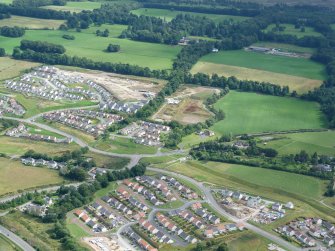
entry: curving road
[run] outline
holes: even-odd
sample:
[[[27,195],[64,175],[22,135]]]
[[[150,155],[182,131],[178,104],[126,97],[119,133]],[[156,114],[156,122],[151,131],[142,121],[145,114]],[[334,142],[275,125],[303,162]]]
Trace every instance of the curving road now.
[[[236,223],[243,223],[247,229],[248,229],[278,244],[288,250],[293,251],[301,251],[304,249],[295,246],[281,238],[275,235],[265,231],[234,216],[228,213],[222,208],[220,206],[214,198],[209,188],[204,186],[202,183],[195,180],[189,177],[180,174],[165,170],[154,168],[148,167],[147,169],[151,171],[179,177],[191,183],[200,189],[204,194],[206,201],[218,212],[228,219]]]
[[[9,239],[23,250],[26,251],[33,251],[35,250],[32,246],[15,234],[4,227],[0,225],[0,233],[4,235],[5,237]]]

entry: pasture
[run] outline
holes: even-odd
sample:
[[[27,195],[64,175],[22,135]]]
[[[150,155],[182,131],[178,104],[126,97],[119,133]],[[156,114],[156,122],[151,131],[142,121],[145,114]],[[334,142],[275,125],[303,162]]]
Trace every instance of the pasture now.
[[[323,65],[315,62],[308,59],[302,58],[294,58],[282,56],[278,56],[242,50],[235,50],[231,51],[222,51],[218,53],[212,53],[205,56],[199,61],[206,62],[247,68],[271,72],[284,74],[306,78],[318,80],[322,80],[326,77]]]
[[[51,170],[47,168],[31,167],[22,165],[20,161],[15,161],[3,158],[0,158],[0,194],[3,195],[9,193],[14,193],[20,190],[22,190],[42,186],[56,184],[63,182],[63,180],[59,175],[57,171]],[[29,177],[29,179],[26,178]]]
[[[12,27],[17,26],[24,28],[31,29],[58,29],[60,25],[64,23],[64,22],[65,21],[61,20],[43,19],[27,17],[19,16],[12,15],[10,18],[7,18],[0,20],[0,26],[8,26]]]
[[[61,11],[80,12],[84,10],[91,10],[100,8],[102,4],[102,2],[82,1],[77,1],[79,2],[73,1],[67,1],[65,6],[60,6],[52,5],[40,7],[42,8],[55,10],[60,11]]]
[[[248,17],[239,16],[223,15],[210,14],[200,13],[181,11],[163,9],[147,8],[141,8],[131,11],[134,14],[140,16],[140,15],[151,16],[163,19],[169,22],[178,15],[181,14],[187,14],[193,16],[204,17],[208,18],[212,20],[216,23],[219,23],[226,20],[231,20],[235,22],[239,22],[248,19]]]
[[[299,38],[306,36],[322,36],[322,34],[318,32],[315,31],[314,28],[310,27],[305,27],[305,32],[303,32],[299,29],[296,29],[294,25],[292,24],[280,24],[280,26],[284,26],[285,28],[285,30],[284,31],[274,32],[280,34],[294,35],[298,37]],[[268,26],[264,31],[269,32],[271,32],[274,27],[275,29],[276,25],[274,24],[272,24]]]
[[[181,48],[177,46],[172,46],[160,44],[132,41],[133,40],[115,38],[121,33],[123,26],[115,25],[105,25],[101,27],[92,27],[81,32],[54,30],[27,30],[25,36],[18,38],[11,38],[0,36],[0,41],[1,47],[5,48],[6,52],[10,54],[15,46],[19,46],[21,39],[46,41],[52,43],[61,44],[67,49],[66,54],[73,56],[86,57],[96,61],[118,63],[128,63],[134,65],[139,65],[144,67],[148,67],[152,69],[171,69],[173,60],[179,52]],[[117,44],[121,46],[120,52],[114,53],[107,53],[105,51],[109,43]],[[108,27],[111,37],[99,37],[94,34],[97,29],[103,30]],[[67,34],[75,36],[75,40],[67,40],[61,37],[65,34]]]
[[[286,97],[280,97],[251,93],[231,91],[229,94],[222,98],[214,105],[215,109],[222,109],[225,113],[225,119],[220,121],[213,125],[211,129],[220,134],[240,134],[249,133],[270,132],[303,129],[318,129],[325,126],[324,118],[317,103],[305,101],[298,99]]]
[[[330,156],[335,156],[335,131],[324,131],[320,132],[307,132],[301,133],[281,134],[265,136],[265,138],[261,137],[258,138],[259,142],[259,146],[269,147],[277,150],[281,154],[292,154],[300,152],[302,150],[304,150],[310,154],[316,152],[320,155],[322,154]],[[273,138],[271,140],[267,141],[267,137]],[[262,143],[266,141],[266,146]]]
[[[16,60],[6,57],[0,57],[0,81],[16,77],[22,74],[22,72],[31,68],[39,66],[41,64],[25,61]],[[10,53],[12,52],[8,52],[6,53]]]

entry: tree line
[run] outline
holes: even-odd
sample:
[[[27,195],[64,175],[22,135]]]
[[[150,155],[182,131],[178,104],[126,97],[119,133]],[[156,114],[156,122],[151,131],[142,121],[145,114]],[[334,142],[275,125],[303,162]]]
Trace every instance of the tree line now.
[[[1,27],[0,28],[0,34],[1,36],[12,37],[20,37],[24,35],[25,33],[25,29],[15,26],[13,27],[3,26]]]

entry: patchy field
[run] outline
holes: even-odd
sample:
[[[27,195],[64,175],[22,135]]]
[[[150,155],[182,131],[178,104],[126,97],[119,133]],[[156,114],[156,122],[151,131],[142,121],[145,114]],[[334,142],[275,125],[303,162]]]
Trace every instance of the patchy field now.
[[[22,72],[31,68],[39,66],[41,64],[25,61],[16,60],[6,57],[0,57],[0,81],[16,77],[22,74]],[[7,51],[6,53],[8,54],[12,53]]]
[[[96,61],[118,63],[125,63],[147,67],[154,69],[171,69],[173,61],[176,56],[179,52],[181,48],[177,46],[172,46],[160,44],[140,42],[124,39],[115,38],[114,36],[120,33],[122,28],[119,26],[110,25],[109,28],[111,37],[97,37],[95,34],[95,30],[99,29],[104,30],[106,26],[98,27],[92,27],[86,30],[82,30],[81,32],[56,30],[27,30],[24,36],[19,38],[11,38],[0,36],[0,46],[6,49],[7,53],[11,53],[14,47],[19,46],[21,39],[34,40],[39,40],[62,45],[67,49],[66,54],[72,56],[86,57]],[[116,53],[107,53],[105,51],[109,43],[117,44],[121,46],[121,50]],[[67,40],[61,37],[65,34],[67,34],[75,36],[75,40]]]
[[[16,192],[20,190],[37,187],[40,186],[56,184],[60,183],[64,181],[59,175],[57,171],[51,170],[47,168],[31,167],[22,165],[20,161],[15,161],[3,158],[0,158],[0,194],[2,195],[8,193]]]
[[[241,16],[221,15],[209,14],[190,12],[172,10],[168,10],[151,8],[141,8],[132,11],[133,14],[140,16],[140,15],[151,16],[163,19],[169,22],[179,14],[188,14],[193,16],[204,17],[204,16],[212,20],[217,23],[219,23],[225,20],[232,20],[238,22],[248,19],[248,17]]]
[[[224,120],[217,122],[211,129],[220,134],[230,134],[228,133],[238,134],[264,132],[270,132],[291,130],[304,129],[316,129],[323,128],[325,125],[324,118],[317,103],[305,101],[298,99],[286,97],[278,97],[253,93],[249,93],[232,91],[229,94],[219,100],[214,106],[216,109],[220,109],[224,111],[226,116]]]
[[[26,139],[3,136],[0,136],[0,153],[4,153],[8,155],[22,155],[29,150],[33,150],[37,152],[41,152],[52,155],[58,155],[64,153],[65,151],[79,149],[79,146],[78,146],[74,144],[62,144],[50,143],[38,141],[34,141]]]
[[[308,91],[318,87],[322,84],[322,80],[317,80],[300,77],[285,74],[277,73],[261,70],[247,68],[222,64],[218,64],[206,62],[198,62],[192,69],[192,73],[202,72],[211,75],[215,73],[219,75],[227,77],[234,76],[239,79],[244,80],[250,80],[264,82],[268,82],[282,86],[289,86],[290,91],[296,90],[299,93],[304,93]]]
[[[165,103],[162,107],[157,113],[153,115],[152,119],[159,121],[171,121],[175,120],[183,124],[192,124],[200,122],[203,122],[212,116],[203,103],[206,98],[207,98],[215,92],[219,92],[219,90],[214,88],[203,87],[195,86],[186,86],[175,93],[172,98],[181,102],[178,104],[171,104]]]
[[[275,33],[281,34],[294,35],[298,37],[299,38],[306,36],[322,36],[322,34],[318,32],[315,31],[314,28],[310,27],[305,27],[305,32],[303,32],[299,29],[296,29],[294,25],[290,24],[280,24],[280,26],[284,26],[285,28],[285,30],[284,31],[276,32]],[[271,32],[274,27],[277,26],[274,24],[270,24],[264,31]]]
[[[65,21],[61,20],[43,19],[27,17],[19,16],[12,15],[11,18],[7,18],[0,20],[0,26],[11,26],[9,27],[17,26],[29,29],[58,29],[60,25],[64,23],[64,22]]]
[[[300,152],[302,150],[304,150],[310,154],[316,152],[321,155],[322,154],[326,155],[335,156],[335,131],[324,131],[322,132],[311,132],[299,133],[271,135],[267,136],[257,138],[261,141],[259,145],[276,149],[280,154],[292,154]],[[273,139],[267,142],[267,138],[271,138]],[[262,142],[266,142],[266,146],[262,143]]]

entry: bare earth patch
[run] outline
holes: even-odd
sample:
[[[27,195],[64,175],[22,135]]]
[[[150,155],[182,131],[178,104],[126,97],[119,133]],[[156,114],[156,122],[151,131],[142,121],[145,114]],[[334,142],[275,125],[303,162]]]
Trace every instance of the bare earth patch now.
[[[289,86],[290,90],[295,90],[299,93],[303,93],[318,87],[322,84],[322,80],[317,80],[300,77],[283,74],[253,69],[241,67],[218,64],[206,62],[198,62],[192,69],[192,73],[200,72],[210,74],[216,73],[219,75],[227,77],[234,76],[239,79],[274,83],[283,86]]]

